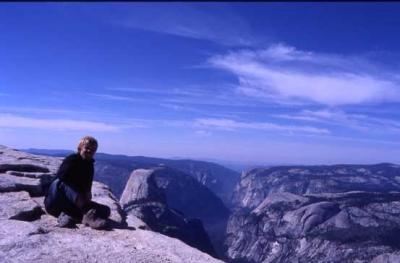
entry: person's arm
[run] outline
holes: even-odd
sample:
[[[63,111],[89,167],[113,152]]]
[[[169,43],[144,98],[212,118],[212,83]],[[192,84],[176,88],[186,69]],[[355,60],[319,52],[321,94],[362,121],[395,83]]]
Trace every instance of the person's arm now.
[[[57,173],[57,177],[62,181],[68,181],[68,179],[74,167],[73,157],[69,156],[65,158],[59,168]]]
[[[94,173],[94,167],[92,164],[91,170],[89,175],[88,175],[90,179],[89,181],[88,188],[86,192],[87,200],[90,201],[91,201],[92,197],[92,192],[91,194],[93,181]]]
[[[73,182],[73,178],[72,177],[74,173],[75,171],[76,173],[76,162],[73,155],[70,155],[65,158],[59,168],[57,173],[57,177],[60,179],[61,183],[61,187],[67,187],[74,191],[68,191],[64,189],[64,193],[68,195],[68,199],[72,201],[73,203],[78,204],[79,204],[85,201],[80,199],[82,199],[83,198],[78,198],[79,196],[79,192],[77,188]]]

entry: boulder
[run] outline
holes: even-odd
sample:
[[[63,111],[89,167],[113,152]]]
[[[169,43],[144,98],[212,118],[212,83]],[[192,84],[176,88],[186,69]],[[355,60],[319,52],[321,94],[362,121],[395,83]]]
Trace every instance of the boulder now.
[[[11,175],[10,174],[0,173],[0,192],[25,191],[29,193],[33,196],[39,196],[44,194],[44,188],[42,183],[40,179],[36,179],[27,177],[23,177]]]
[[[124,212],[123,212],[118,200],[115,197],[111,192],[111,190],[105,185],[101,183],[95,181],[94,183],[93,181],[92,192],[92,200],[99,203],[106,205],[111,208],[111,214],[109,218],[115,223],[121,225],[126,224],[125,219],[126,221],[126,217]]]

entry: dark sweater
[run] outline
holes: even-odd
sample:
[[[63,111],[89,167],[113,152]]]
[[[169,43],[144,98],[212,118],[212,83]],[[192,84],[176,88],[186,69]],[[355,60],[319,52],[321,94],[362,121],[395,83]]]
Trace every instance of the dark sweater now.
[[[85,160],[77,153],[68,156],[64,159],[57,173],[57,177],[63,182],[70,186],[79,193],[84,194],[82,193],[91,192],[92,183],[94,174],[94,160]]]

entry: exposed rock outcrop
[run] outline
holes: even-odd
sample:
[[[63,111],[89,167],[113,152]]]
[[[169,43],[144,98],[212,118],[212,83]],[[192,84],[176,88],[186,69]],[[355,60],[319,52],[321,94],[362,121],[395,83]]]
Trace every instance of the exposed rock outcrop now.
[[[106,185],[94,181],[92,192],[94,201],[108,205],[111,209],[111,228],[107,231],[97,231],[79,224],[76,229],[56,228],[56,218],[46,214],[43,205],[44,195],[61,162],[61,158],[39,156],[25,153],[0,146],[0,262],[221,262],[185,244],[177,239],[171,238],[149,230],[141,230],[148,228],[143,221],[133,215],[125,216],[117,200]]]
[[[127,213],[138,217],[144,221],[152,230],[165,234],[169,236],[178,238],[186,243],[203,251],[212,255],[216,254],[201,221],[197,219],[189,219],[180,211],[173,207],[174,203],[178,207],[182,208],[194,199],[193,195],[199,194],[202,190],[212,194],[205,188],[199,191],[198,187],[203,187],[192,178],[182,174],[178,171],[163,167],[158,167],[151,169],[139,169],[132,172],[121,198],[120,202],[124,209]],[[177,200],[178,195],[182,198],[189,197],[189,200]],[[192,194],[185,193],[185,191],[192,191]],[[198,203],[193,203],[193,206],[198,206]],[[188,189],[183,189],[186,185]],[[204,211],[198,211],[199,214]],[[207,195],[206,198],[211,198]]]
[[[228,234],[226,242],[229,249],[227,253],[230,258],[242,262],[372,262],[395,262],[390,260],[397,258],[400,247],[400,187],[398,181],[400,177],[400,167],[389,164],[370,165],[350,165],[289,167],[280,167],[253,170],[243,176],[235,191],[236,210],[230,217],[227,230]]]
[[[114,229],[111,231],[98,231],[85,227],[80,227],[76,230],[56,228],[52,229],[42,227],[43,223],[37,224],[14,220],[8,220],[0,219],[0,262],[8,263],[21,262],[93,262],[141,262],[145,263],[178,262],[221,262],[187,245],[180,241],[151,231],[119,229]],[[48,219],[52,222],[48,225],[53,225],[53,220]]]

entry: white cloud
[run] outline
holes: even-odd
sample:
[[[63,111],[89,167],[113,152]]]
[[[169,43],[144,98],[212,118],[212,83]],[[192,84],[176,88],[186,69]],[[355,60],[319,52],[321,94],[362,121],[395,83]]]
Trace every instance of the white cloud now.
[[[204,118],[206,119],[195,119],[195,126],[199,127],[208,128],[214,128],[231,131],[239,129],[249,129],[258,130],[275,131],[296,132],[300,132],[318,134],[327,134],[331,133],[326,129],[324,129],[308,126],[301,126],[281,125],[272,123],[264,122],[238,122],[233,120],[227,119]]]
[[[351,104],[376,103],[387,101],[400,101],[400,93],[397,87],[400,83],[395,77],[389,78],[385,72],[385,78],[373,67],[371,62],[351,57],[347,58],[333,55],[318,54],[300,51],[295,48],[279,44],[264,50],[245,50],[212,57],[208,60],[213,66],[230,72],[238,76],[239,86],[238,90],[247,95],[281,103],[284,102],[313,103],[333,106]]]
[[[70,131],[83,131],[106,132],[115,132],[119,131],[119,127],[100,122],[85,121],[64,119],[48,119],[30,118],[12,115],[10,114],[2,114],[0,117],[0,127],[5,128],[22,128],[45,129],[51,130]]]

